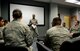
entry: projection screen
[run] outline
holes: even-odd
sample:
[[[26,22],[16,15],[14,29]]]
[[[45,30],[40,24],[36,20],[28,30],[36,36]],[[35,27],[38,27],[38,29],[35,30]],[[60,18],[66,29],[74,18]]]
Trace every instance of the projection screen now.
[[[35,14],[35,17],[38,21],[38,25],[44,25],[44,7],[41,7],[28,5],[15,4],[14,4],[10,3],[10,18],[9,18],[11,22],[13,20],[12,13],[14,9],[20,9],[22,12],[22,17],[23,15],[22,21],[26,23],[27,24],[29,24],[30,19],[32,19],[32,14]]]

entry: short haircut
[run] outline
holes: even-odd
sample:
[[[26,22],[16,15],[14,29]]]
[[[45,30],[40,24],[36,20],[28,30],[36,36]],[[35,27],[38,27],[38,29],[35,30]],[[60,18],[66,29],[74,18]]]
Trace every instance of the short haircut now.
[[[8,20],[4,20],[4,25],[6,25],[9,21]]]
[[[1,18],[0,16],[0,21],[3,20],[2,16]]]
[[[59,17],[55,17],[54,19],[53,17],[52,26],[61,25],[61,19]]]
[[[8,20],[4,20],[5,23],[8,23]]]
[[[77,20],[78,25],[79,23],[79,21]]]
[[[34,17],[35,17],[35,14],[31,15]]]
[[[13,11],[13,18],[16,19],[23,17],[22,16],[22,12],[20,11],[22,10],[16,9],[14,10]]]

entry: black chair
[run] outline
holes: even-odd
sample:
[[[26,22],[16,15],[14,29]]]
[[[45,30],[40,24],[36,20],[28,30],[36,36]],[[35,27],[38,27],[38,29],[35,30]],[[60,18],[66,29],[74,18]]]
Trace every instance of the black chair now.
[[[28,51],[26,48],[22,47],[18,47],[6,46],[1,46],[0,49],[2,51]]]
[[[60,48],[60,51],[71,51],[72,47],[71,48],[72,43],[68,41],[64,41],[66,42],[63,42]]]
[[[38,51],[54,51],[50,49],[43,44],[39,42],[37,42]]]
[[[70,40],[63,42],[60,48],[60,51],[80,51],[80,37],[75,37],[77,38],[74,38]]]
[[[80,33],[75,33],[71,36],[74,38],[80,36]]]
[[[0,43],[0,47],[4,47],[4,43]]]

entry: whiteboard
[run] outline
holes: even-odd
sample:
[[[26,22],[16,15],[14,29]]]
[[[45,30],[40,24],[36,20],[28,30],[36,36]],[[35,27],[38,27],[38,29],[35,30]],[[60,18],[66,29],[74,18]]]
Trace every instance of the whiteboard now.
[[[32,19],[32,15],[35,14],[35,17],[38,21],[38,25],[44,25],[44,7],[40,7],[27,5],[15,4],[10,3],[10,22],[13,20],[12,13],[14,9],[20,9],[22,12],[22,21],[26,23],[27,24],[29,24],[30,19]]]

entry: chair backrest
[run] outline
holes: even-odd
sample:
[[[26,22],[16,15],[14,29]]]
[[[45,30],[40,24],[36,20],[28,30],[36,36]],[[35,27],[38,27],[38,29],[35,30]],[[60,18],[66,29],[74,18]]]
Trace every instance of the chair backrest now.
[[[71,51],[71,47],[72,43],[68,41],[64,41],[66,42],[63,42],[60,48],[60,51]]]
[[[63,42],[60,48],[60,51],[80,51],[80,36],[75,38],[74,38],[67,41]]]
[[[38,51],[54,51],[50,49],[43,44],[42,44],[39,42],[37,42]]]
[[[0,46],[0,50],[5,51],[28,51],[27,48],[22,47],[18,47],[6,46],[2,46],[1,48]]]
[[[75,33],[71,36],[74,38],[80,36],[80,33]]]

